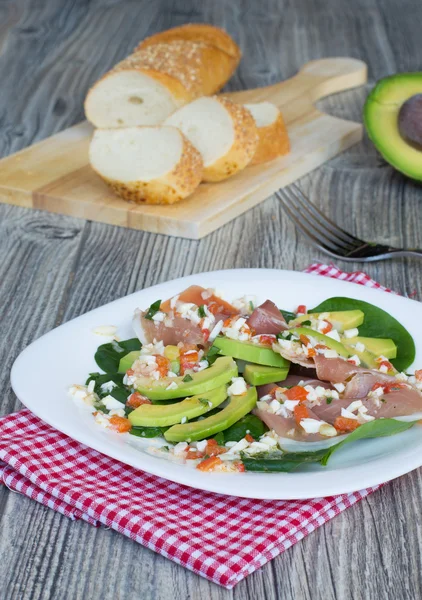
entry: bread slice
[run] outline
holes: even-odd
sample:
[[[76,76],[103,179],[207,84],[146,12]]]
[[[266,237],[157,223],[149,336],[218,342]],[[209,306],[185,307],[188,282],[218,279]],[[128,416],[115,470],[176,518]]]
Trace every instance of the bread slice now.
[[[164,119],[179,107],[198,97],[215,93],[226,83],[233,71],[233,58],[215,46],[199,42],[174,40],[167,43],[159,43],[148,46],[129,56],[101,78],[89,91],[85,101],[85,113],[88,120],[96,127],[105,128],[160,124]]]
[[[96,130],[91,142],[89,155],[91,166],[110,187],[117,194],[124,199],[140,204],[172,204],[181,200],[193,192],[201,181],[203,166],[200,154],[177,128],[156,126],[152,127],[146,126],[116,129],[102,129]]]
[[[219,181],[229,177],[246,167],[254,155],[258,141],[257,129],[253,118],[250,112],[242,106],[235,104],[223,97],[202,97],[179,109],[165,120],[164,124],[179,128],[201,154],[204,165],[203,180],[211,182]]]
[[[251,165],[264,163],[283,155],[288,154],[290,150],[290,144],[288,135],[281,112],[274,104],[267,102],[252,104],[246,104],[245,106],[251,113],[255,121],[258,132],[259,140],[255,154],[251,161]]]
[[[187,40],[195,42],[203,42],[207,44],[215,46],[228,54],[233,58],[235,63],[233,69],[236,68],[241,58],[241,51],[239,47],[227,32],[220,28],[212,25],[199,23],[189,23],[153,35],[145,39],[139,44],[135,51],[139,50],[158,43],[166,42],[177,40]]]

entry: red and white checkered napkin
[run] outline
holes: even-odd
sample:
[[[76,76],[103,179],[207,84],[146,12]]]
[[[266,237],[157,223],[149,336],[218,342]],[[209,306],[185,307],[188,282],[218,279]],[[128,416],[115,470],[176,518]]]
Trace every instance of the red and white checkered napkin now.
[[[230,589],[248,575],[342,511],[378,488],[373,488],[341,496],[299,501],[281,501],[253,500],[215,494],[186,487],[140,471],[101,454],[75,441],[44,423],[26,409],[0,419],[0,472],[3,482],[12,490],[18,491],[72,519],[83,519],[93,525],[105,525],[222,586]],[[345,273],[333,266],[313,264],[306,271],[387,290],[361,272]]]

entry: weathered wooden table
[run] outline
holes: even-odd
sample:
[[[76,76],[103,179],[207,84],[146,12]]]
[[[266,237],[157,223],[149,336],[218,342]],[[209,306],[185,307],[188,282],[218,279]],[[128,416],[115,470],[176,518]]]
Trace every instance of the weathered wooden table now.
[[[422,6],[418,0],[294,0],[169,1],[65,0],[1,0],[0,5],[0,155],[7,155],[83,119],[82,102],[88,86],[106,69],[129,52],[141,38],[150,33],[189,21],[206,21],[228,28],[244,49],[244,59],[229,88],[234,89],[266,85],[292,75],[300,64],[317,57],[344,55],[360,58],[369,63],[369,86],[324,101],[322,108],[339,116],[360,120],[364,98],[376,79],[395,72],[422,68],[421,28]],[[421,524],[422,496],[421,471],[416,471],[391,483],[325,525],[230,591],[225,591],[114,532],[71,521],[22,496],[0,488],[0,597],[5,600],[81,600],[221,598],[279,599],[416,599],[422,596]],[[14,359],[27,344],[60,323],[135,290],[182,275],[214,269],[240,267],[305,268],[311,261],[327,259],[298,236],[274,197],[200,242],[176,239],[7,206],[0,205],[0,342],[1,415],[21,408],[9,385],[9,372]],[[422,189],[387,167],[367,139],[300,181],[301,185],[315,203],[354,233],[366,238],[422,248]],[[400,260],[366,266],[366,272],[386,285],[422,300],[422,273],[420,261]],[[338,263],[340,267],[359,269],[359,265]]]

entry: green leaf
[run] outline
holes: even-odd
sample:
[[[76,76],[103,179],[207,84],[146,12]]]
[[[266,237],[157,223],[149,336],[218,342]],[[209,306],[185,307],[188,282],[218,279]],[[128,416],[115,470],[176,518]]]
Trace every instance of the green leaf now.
[[[141,349],[142,345],[138,338],[133,338],[126,340],[117,342],[115,341],[99,346],[95,354],[95,360],[99,368],[108,373],[117,373],[118,371],[120,359],[126,354],[132,351]]]
[[[223,446],[225,442],[224,433],[222,432],[218,432],[212,438],[210,438],[215,440],[219,446]]]
[[[146,319],[152,320],[153,316],[158,312],[160,311],[161,301],[162,300],[158,300],[151,304],[151,305],[145,315],[144,315]]]
[[[217,358],[218,358],[220,350],[215,345],[211,346],[206,355],[204,358],[208,361],[210,367],[214,363]]]
[[[230,427],[224,431],[224,438],[225,442],[232,441],[239,441],[245,437],[248,433],[256,440],[265,433],[265,427],[263,422],[256,416],[248,414],[235,423]]]
[[[364,323],[359,328],[359,335],[364,337],[383,338],[391,338],[397,346],[397,357],[390,360],[398,371],[405,371],[413,362],[415,358],[415,346],[413,338],[410,334],[397,320],[384,310],[366,302],[345,297],[334,297],[324,301],[316,307],[309,311],[311,313],[352,310],[359,309],[363,311],[365,315]]]
[[[164,432],[169,428],[167,427],[145,427],[137,426],[130,429],[129,433],[135,436],[143,438],[152,438],[162,436]]]
[[[287,323],[296,318],[297,316],[296,314],[288,311],[282,310],[280,308],[280,311]]]
[[[321,449],[316,451],[292,453],[292,452],[273,451],[266,453],[261,453],[249,456],[245,453],[241,453],[242,461],[245,466],[246,470],[264,472],[289,472],[304,464],[320,462],[322,466],[326,466],[332,454],[346,444],[361,439],[385,437],[400,433],[412,427],[417,421],[409,422],[400,421],[393,419],[378,419],[373,421],[363,424],[342,441],[328,449]]]
[[[127,399],[131,392],[127,387],[123,385],[123,374],[117,373],[107,373],[103,374],[97,373],[91,373],[86,382],[87,386],[91,380],[95,381],[94,391],[100,398],[104,398],[105,396],[110,395],[124,404],[125,404]],[[112,381],[118,385],[109,392],[103,391],[100,386],[110,381]]]
[[[348,437],[338,444],[329,448],[321,462],[321,464],[325,466],[333,453],[346,444],[361,439],[386,437],[400,433],[412,427],[417,421],[410,422],[400,421],[393,419],[376,419],[376,420],[368,422],[362,425],[349,434]]]
[[[182,380],[184,382],[189,382],[193,380],[193,377],[189,374],[188,374],[184,376]]]
[[[207,317],[206,316],[204,305],[200,305],[198,308],[198,313],[199,317],[203,318]]]
[[[249,307],[251,312],[255,311],[254,310],[254,305],[252,301],[249,301]]]

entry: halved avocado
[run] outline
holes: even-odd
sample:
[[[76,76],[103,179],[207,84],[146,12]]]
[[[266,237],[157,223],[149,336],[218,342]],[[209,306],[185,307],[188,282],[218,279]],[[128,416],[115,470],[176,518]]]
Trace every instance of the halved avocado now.
[[[376,357],[383,356],[388,359],[392,359],[396,358],[397,354],[397,347],[393,340],[388,338],[374,338],[357,336],[353,338],[349,338],[344,341],[348,344],[354,345],[360,342],[364,345],[367,351],[368,351]]]
[[[252,364],[246,364],[244,371],[244,379],[251,385],[255,386],[278,382],[283,380],[287,377],[289,368],[287,367],[274,367]]]
[[[271,347],[256,344],[249,342],[244,342],[228,338],[223,336],[219,336],[214,340],[213,345],[219,348],[221,354],[252,363],[283,368],[289,366],[289,362],[278,354],[273,351]]]
[[[190,420],[208,412],[222,403],[227,397],[227,386],[224,385],[207,392],[188,398],[176,403],[167,405],[147,404],[143,404],[130,413],[128,417],[133,426],[158,427],[164,427],[173,425],[179,423],[184,419]]]
[[[341,333],[345,330],[358,327],[364,322],[364,313],[360,310],[349,310],[345,311],[335,311],[327,313],[327,321],[329,321],[337,331]],[[289,322],[289,327],[295,327],[312,318],[317,318],[321,313],[312,313],[308,314],[304,314]]]
[[[254,408],[257,400],[257,392],[255,387],[250,387],[245,394],[236,396],[231,396],[228,404],[224,409],[213,415],[200,420],[183,424],[179,424],[169,428],[164,434],[167,441],[174,442],[188,441],[189,442],[203,439],[211,436],[230,427]]]
[[[413,143],[402,134],[403,127],[399,122],[399,118],[403,105],[412,98],[422,93],[422,71],[412,73],[400,73],[380,80],[368,96],[364,108],[364,122],[368,135],[384,158],[394,167],[406,175],[417,180],[422,180],[422,147]]]
[[[186,376],[182,377],[164,378],[156,381],[146,377],[144,381],[138,380],[136,388],[140,393],[155,401],[166,400],[202,394],[230,382],[232,378],[237,376],[238,372],[236,362],[230,357],[219,357],[212,366],[197,373],[192,373],[186,382]],[[172,384],[178,386],[167,389]]]

